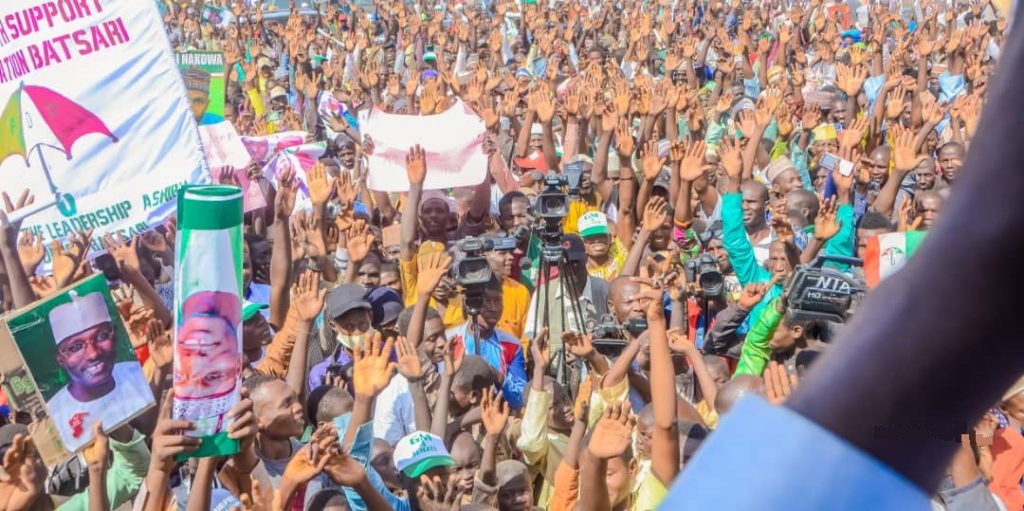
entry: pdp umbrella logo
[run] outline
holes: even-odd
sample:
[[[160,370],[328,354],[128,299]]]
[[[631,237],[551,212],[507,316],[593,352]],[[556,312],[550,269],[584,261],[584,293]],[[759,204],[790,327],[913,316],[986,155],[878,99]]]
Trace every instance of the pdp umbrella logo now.
[[[55,197],[58,209],[66,218],[77,214],[77,207],[73,197],[60,191],[51,174],[44,156],[44,147],[63,152],[68,160],[72,160],[72,146],[83,136],[94,133],[105,135],[116,143],[118,139],[99,117],[84,107],[50,88],[23,84],[10,96],[0,116],[0,164],[12,155],[20,155],[25,161],[27,166],[32,167],[31,153],[36,152],[49,186]]]

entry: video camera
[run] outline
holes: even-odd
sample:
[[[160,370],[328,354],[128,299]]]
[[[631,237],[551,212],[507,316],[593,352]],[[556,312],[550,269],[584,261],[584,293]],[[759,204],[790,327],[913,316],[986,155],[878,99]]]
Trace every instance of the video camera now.
[[[721,296],[724,290],[724,277],[719,268],[719,262],[717,258],[707,253],[703,253],[698,256],[687,260],[684,266],[684,271],[687,282],[699,282],[701,293],[704,297],[712,298]]]
[[[612,314],[603,314],[600,319],[600,323],[589,325],[592,337],[592,344],[597,351],[603,355],[613,357],[617,356],[628,344],[626,332],[629,332],[633,337],[637,337],[644,331],[648,329],[647,319],[630,319],[623,325],[618,324]]]
[[[516,246],[516,239],[511,237],[491,238],[469,237],[460,239],[455,246],[465,255],[452,268],[452,276],[456,283],[464,289],[464,306],[467,313],[471,315],[478,314],[482,306],[484,289],[487,283],[492,279],[493,275],[490,265],[484,253],[491,250],[513,250]]]
[[[787,283],[788,297],[788,312],[800,320],[817,320],[837,322],[843,322],[867,289],[851,277],[837,270],[821,266],[826,262],[833,262],[861,266],[861,259],[839,256],[820,255],[808,265],[799,265]]]

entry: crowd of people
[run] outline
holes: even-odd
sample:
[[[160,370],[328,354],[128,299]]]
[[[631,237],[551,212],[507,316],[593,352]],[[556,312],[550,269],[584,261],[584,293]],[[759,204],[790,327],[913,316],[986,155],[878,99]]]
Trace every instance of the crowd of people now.
[[[227,64],[224,118],[243,136],[299,130],[328,147],[314,167],[265,179],[262,160],[250,162],[249,175],[268,207],[245,214],[242,398],[232,411],[229,434],[241,447],[232,457],[187,458],[200,442],[187,434],[193,424],[170,418],[175,223],[126,240],[81,233],[52,248],[52,272],[43,273],[43,243],[8,223],[0,232],[4,311],[23,307],[96,272],[85,255],[92,244],[108,249],[124,281],[114,294],[158,406],[117,430],[96,430],[96,442],[58,467],[43,467],[18,409],[0,416],[0,509],[145,509],[648,510],[658,508],[677,478],[741,397],[780,405],[837,337],[843,324],[802,314],[789,295],[792,275],[821,256],[864,258],[872,236],[932,229],[954,194],[1007,33],[1007,15],[986,1],[867,3],[858,8],[828,0],[741,2],[678,0],[602,2],[413,2],[382,0],[363,6],[333,1],[296,5],[286,14],[247,0],[213,0],[221,16],[211,21],[200,2],[160,2],[172,48],[223,52]],[[436,115],[460,103],[468,105],[486,126],[487,179],[474,187],[425,191],[429,148],[412,147],[406,158],[408,192],[384,193],[367,186],[374,141],[359,130],[370,109],[410,116]],[[936,510],[1024,510],[1024,383],[1022,379],[966,434],[931,502]],[[863,284],[865,270],[850,259],[835,259],[826,266]],[[295,210],[300,171],[311,207]],[[235,185],[233,169],[213,169],[214,179]],[[30,200],[3,195],[10,214]]]

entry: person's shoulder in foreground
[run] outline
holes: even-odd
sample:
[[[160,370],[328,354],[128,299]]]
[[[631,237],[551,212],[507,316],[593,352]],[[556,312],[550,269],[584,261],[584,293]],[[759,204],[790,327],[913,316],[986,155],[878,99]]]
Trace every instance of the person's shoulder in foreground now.
[[[932,509],[929,496],[899,473],[820,426],[783,406],[771,406],[760,397],[748,396],[720,422],[719,427],[676,480],[662,504],[662,509],[683,510],[830,510],[834,511],[889,510],[911,511]],[[749,424],[758,424],[757,433],[752,435]],[[737,481],[742,481],[743,491],[736,491]],[[726,478],[721,477],[726,466],[730,475]]]

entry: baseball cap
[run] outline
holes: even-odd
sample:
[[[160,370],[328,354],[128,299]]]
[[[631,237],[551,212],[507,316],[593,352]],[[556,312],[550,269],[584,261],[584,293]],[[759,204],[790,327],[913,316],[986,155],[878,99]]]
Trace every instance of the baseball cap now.
[[[286,89],[280,86],[275,86],[270,91],[270,99],[274,99],[278,97],[287,97],[288,94]]]
[[[366,294],[365,298],[369,303],[371,307],[371,322],[375,328],[379,328],[383,325],[387,325],[396,321],[404,308],[403,301],[396,291],[390,288],[384,287],[376,287]]]
[[[260,304],[243,300],[242,309],[242,320],[243,322],[247,321],[252,318],[262,310],[268,308],[268,305],[264,304]]]
[[[517,158],[513,160],[516,165],[523,169],[539,170],[546,173],[549,169],[543,154],[541,151],[533,151],[531,154],[524,158]]]
[[[372,311],[371,304],[364,299],[365,291],[363,287],[358,284],[351,283],[339,286],[329,292],[326,301],[326,311],[330,319],[336,319],[348,312],[352,310],[360,309]]]
[[[671,175],[671,171],[667,167],[663,167],[652,186],[658,188],[662,188],[666,190],[670,190]]]
[[[418,431],[401,438],[395,446],[393,456],[396,468],[409,478],[416,478],[433,468],[455,466],[454,462],[440,437],[426,432]]]
[[[578,226],[581,237],[585,238],[598,235],[606,234],[610,234],[607,218],[606,214],[596,211],[591,211],[582,215],[578,220]]]

